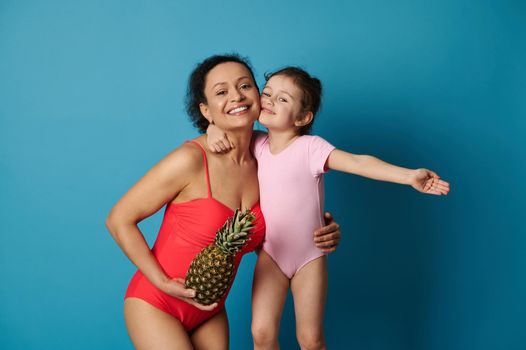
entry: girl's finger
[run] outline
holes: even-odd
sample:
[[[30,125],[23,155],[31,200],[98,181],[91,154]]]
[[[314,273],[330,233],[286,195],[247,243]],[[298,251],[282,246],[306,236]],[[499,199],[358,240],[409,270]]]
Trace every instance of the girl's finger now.
[[[426,181],[426,182],[423,187],[423,190],[426,192],[431,190],[433,186],[433,181]]]
[[[436,190],[430,190],[425,193],[436,195],[441,195],[442,193],[440,191]]]
[[[434,177],[439,179],[440,177],[438,174],[430,170],[428,170],[431,175],[432,173],[433,177]]]
[[[232,148],[231,145],[231,144],[227,138],[225,137],[222,141],[223,144],[225,148],[225,150],[230,150]]]
[[[437,187],[438,189],[443,190],[449,190],[450,187],[445,185],[439,184]]]
[[[450,187],[449,186],[451,185],[449,183],[443,180],[439,180],[439,182],[437,182],[441,185]]]

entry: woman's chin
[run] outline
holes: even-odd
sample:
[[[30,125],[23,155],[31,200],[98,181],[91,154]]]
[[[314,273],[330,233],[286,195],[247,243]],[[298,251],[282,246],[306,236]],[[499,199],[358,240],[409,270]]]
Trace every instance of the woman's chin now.
[[[252,130],[253,125],[255,121],[255,119],[245,118],[247,119],[239,119],[235,121],[232,121],[223,125],[222,126],[216,123],[217,126],[226,131],[238,131],[246,129],[248,130]]]

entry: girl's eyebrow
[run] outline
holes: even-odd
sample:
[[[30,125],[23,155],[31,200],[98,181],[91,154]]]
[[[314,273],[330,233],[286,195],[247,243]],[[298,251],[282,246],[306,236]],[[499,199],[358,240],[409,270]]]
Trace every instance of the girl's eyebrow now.
[[[294,100],[295,99],[291,94],[284,90],[279,90],[280,93],[283,93],[289,96],[290,98]]]
[[[290,97],[292,100],[296,100],[295,99],[291,94],[284,90],[278,90],[277,93],[283,93]],[[267,89],[271,90],[272,91],[273,91],[271,87],[267,86],[266,85],[263,89],[263,91]]]

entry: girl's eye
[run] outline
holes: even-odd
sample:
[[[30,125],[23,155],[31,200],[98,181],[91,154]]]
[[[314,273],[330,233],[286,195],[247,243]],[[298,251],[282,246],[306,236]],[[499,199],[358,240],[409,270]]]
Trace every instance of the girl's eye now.
[[[279,101],[282,102],[288,102],[286,99],[281,97],[280,99],[279,97]]]
[[[270,97],[270,94],[267,92],[264,92],[261,94],[267,97]]]

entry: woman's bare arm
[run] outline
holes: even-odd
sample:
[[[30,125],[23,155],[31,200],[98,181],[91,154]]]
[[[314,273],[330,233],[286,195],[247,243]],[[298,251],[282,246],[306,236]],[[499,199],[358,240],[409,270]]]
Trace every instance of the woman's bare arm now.
[[[198,149],[190,145],[183,145],[169,154],[151,169],[135,184],[130,188],[111,210],[106,220],[106,225],[115,241],[127,256],[155,286],[167,293],[183,299],[194,297],[195,291],[185,288],[181,279],[172,279],[165,273],[155,257],[151,252],[149,247],[137,225],[141,221],[155,213],[174,198],[190,184],[202,170],[202,155]]]

